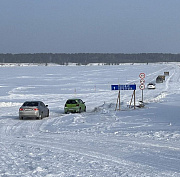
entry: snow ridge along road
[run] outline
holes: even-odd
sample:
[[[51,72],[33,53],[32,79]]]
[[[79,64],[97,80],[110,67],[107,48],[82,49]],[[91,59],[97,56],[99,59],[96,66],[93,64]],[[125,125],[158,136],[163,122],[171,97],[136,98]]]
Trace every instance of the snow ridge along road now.
[[[0,131],[0,176],[45,176],[49,177],[56,176],[60,176],[64,177],[71,176],[80,176],[84,177],[91,176],[115,176],[159,176],[166,177],[175,176],[180,176],[180,130],[179,110],[180,92],[180,69],[178,63],[160,63],[155,64],[133,64],[135,65],[126,64],[115,66],[29,66],[20,67],[18,66],[10,67],[0,67],[0,107],[0,122],[1,126]],[[132,91],[125,91],[121,92],[121,101],[122,111],[114,111],[118,92],[110,91],[110,85],[119,83],[126,84],[134,83],[139,84],[139,73],[146,72],[146,83],[155,81],[156,77],[163,74],[165,71],[169,71],[170,75],[166,77],[165,83],[157,84],[155,90],[144,89],[144,94],[145,108],[132,110],[127,108],[127,102],[131,100]],[[33,120],[29,119],[23,120],[18,120],[18,109],[25,100],[41,100],[49,105],[50,113],[50,117],[42,120]],[[64,104],[67,98],[79,97],[86,102],[88,112],[79,114],[64,114],[63,111]],[[141,89],[136,90],[136,99],[141,101]]]

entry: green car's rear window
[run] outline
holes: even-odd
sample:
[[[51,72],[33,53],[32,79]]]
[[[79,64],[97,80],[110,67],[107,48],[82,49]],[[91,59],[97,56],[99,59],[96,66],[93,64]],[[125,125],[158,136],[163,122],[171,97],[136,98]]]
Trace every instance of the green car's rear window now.
[[[76,104],[77,103],[76,100],[67,100],[66,104]]]

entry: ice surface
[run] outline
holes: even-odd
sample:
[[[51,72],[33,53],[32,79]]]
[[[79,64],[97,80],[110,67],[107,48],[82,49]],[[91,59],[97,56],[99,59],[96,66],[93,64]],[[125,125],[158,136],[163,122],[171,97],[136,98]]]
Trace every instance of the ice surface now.
[[[149,176],[176,177],[180,176],[180,120],[179,115],[180,111],[179,107],[180,97],[180,72],[179,63],[157,63],[155,64],[127,64],[112,66],[105,66],[101,65],[93,66],[59,66],[53,65],[47,66],[23,65],[19,66],[15,65],[5,66],[0,67],[0,165],[0,176],[10,176],[17,177],[21,176],[72,177],[79,176],[83,177],[92,176],[103,176],[112,177],[123,176],[140,177]],[[155,82],[156,76],[165,74],[168,70],[170,74],[163,83],[156,84],[156,90],[148,90],[147,88],[143,91],[145,107],[133,109],[127,105],[131,99],[133,91],[121,91],[121,111],[115,111],[118,91],[111,91],[111,84],[137,84],[136,97],[136,105],[142,98],[142,92],[139,88],[140,82],[139,74],[143,72],[146,74],[145,81],[145,86],[150,82]],[[50,107],[50,117],[39,120],[18,120],[18,110],[22,103],[28,100],[41,100]],[[86,102],[87,112],[79,114],[64,114],[63,110],[66,99],[74,97],[78,97]]]

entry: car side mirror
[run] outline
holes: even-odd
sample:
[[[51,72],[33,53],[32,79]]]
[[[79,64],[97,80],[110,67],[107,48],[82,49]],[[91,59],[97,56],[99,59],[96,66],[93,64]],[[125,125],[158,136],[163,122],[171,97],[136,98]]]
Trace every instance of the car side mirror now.
[[[48,105],[45,106],[48,107]]]

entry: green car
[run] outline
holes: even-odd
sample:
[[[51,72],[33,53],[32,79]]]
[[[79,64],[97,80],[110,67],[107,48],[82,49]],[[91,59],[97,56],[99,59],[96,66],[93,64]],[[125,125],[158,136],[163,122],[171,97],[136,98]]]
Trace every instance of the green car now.
[[[66,102],[64,109],[64,111],[66,114],[69,113],[77,113],[86,112],[86,107],[85,102],[84,102],[80,99],[68,99]]]

